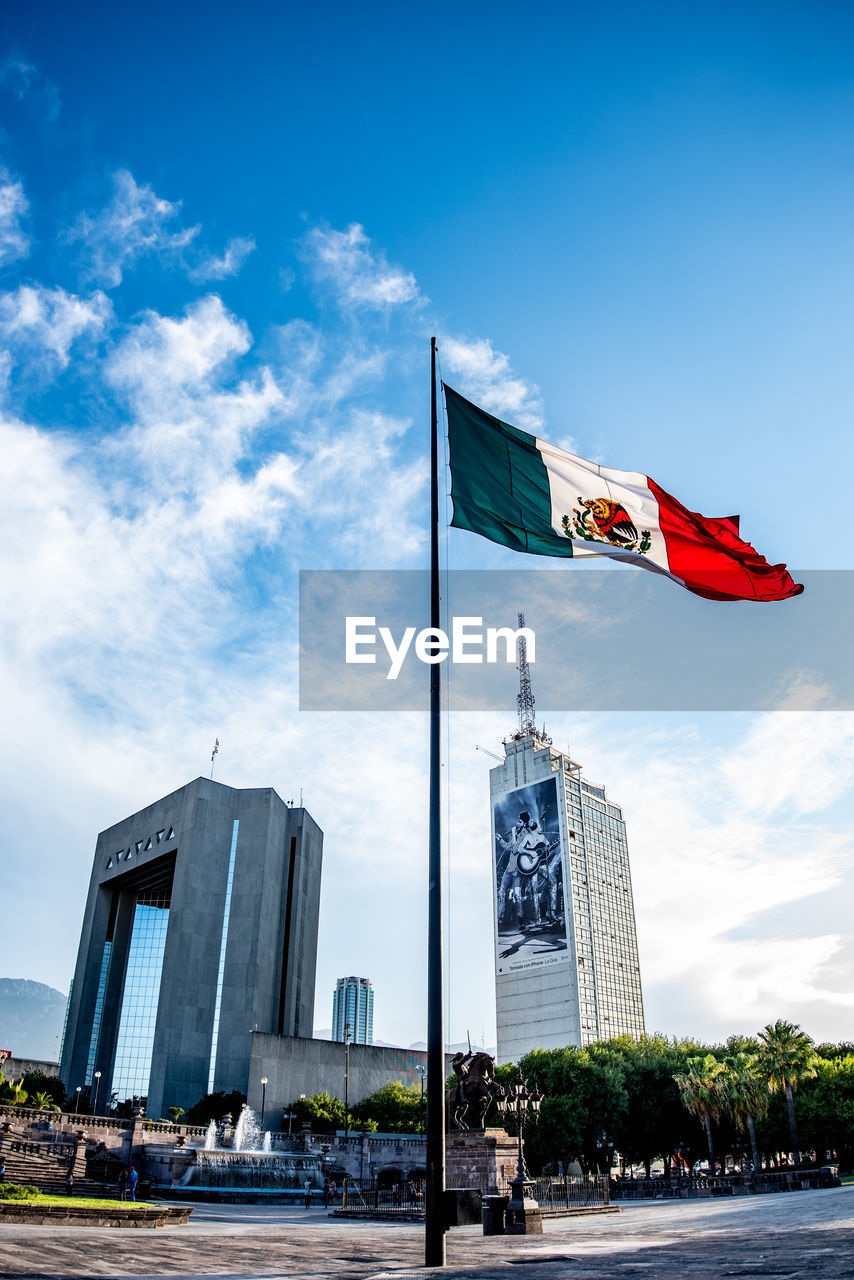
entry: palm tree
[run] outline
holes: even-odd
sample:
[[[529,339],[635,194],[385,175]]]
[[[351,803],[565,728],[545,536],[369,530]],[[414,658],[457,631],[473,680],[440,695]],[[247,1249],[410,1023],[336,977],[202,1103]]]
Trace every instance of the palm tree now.
[[[713,1055],[709,1054],[704,1057],[691,1057],[686,1060],[687,1072],[673,1075],[679,1089],[682,1103],[690,1113],[698,1117],[704,1125],[709,1153],[710,1171],[714,1172],[715,1162],[711,1122],[718,1119],[723,1101],[721,1077],[725,1070],[724,1064],[719,1062]]]
[[[762,1115],[767,1111],[769,1100],[767,1084],[758,1072],[758,1062],[757,1055],[739,1052],[725,1060],[725,1073],[721,1078],[725,1096],[725,1105],[740,1129],[747,1127],[751,1145],[754,1172],[758,1174],[760,1165],[754,1118]]]
[[[61,1112],[61,1108],[57,1104],[54,1097],[49,1093],[41,1091],[29,1096],[28,1101],[30,1106],[41,1111]]]
[[[800,1166],[800,1156],[793,1095],[799,1080],[816,1076],[817,1072],[815,1066],[816,1056],[811,1038],[796,1025],[779,1019],[773,1025],[768,1024],[758,1036],[760,1044],[758,1056],[759,1066],[771,1092],[784,1091],[787,1103],[790,1132],[795,1168]]]

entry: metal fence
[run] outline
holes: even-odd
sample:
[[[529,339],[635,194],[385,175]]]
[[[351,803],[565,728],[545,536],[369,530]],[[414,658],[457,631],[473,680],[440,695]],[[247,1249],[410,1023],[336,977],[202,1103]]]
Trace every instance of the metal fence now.
[[[610,1203],[609,1182],[605,1177],[598,1176],[593,1178],[581,1179],[543,1177],[533,1179],[530,1193],[537,1202],[543,1214],[561,1214],[575,1209],[607,1207]],[[502,1194],[510,1194],[511,1184],[507,1183],[501,1188]]]
[[[832,1187],[840,1184],[832,1169],[826,1168],[803,1170],[762,1171],[758,1174],[746,1173],[730,1175],[687,1175],[671,1178],[616,1179],[611,1181],[611,1195],[614,1200],[697,1198],[764,1194]]]
[[[343,1212],[397,1215],[422,1213],[424,1209],[424,1187],[422,1181],[404,1180],[392,1184],[373,1178],[347,1178],[343,1182],[341,1209]]]
[[[422,1213],[424,1209],[424,1184],[419,1180],[403,1180],[393,1183],[366,1178],[348,1178],[344,1179],[341,1208],[342,1212],[397,1215]],[[530,1180],[530,1193],[538,1203],[543,1214],[557,1216],[574,1210],[607,1207],[610,1203],[608,1179],[602,1177],[579,1179],[544,1177]],[[512,1183],[504,1182],[498,1188],[498,1193],[509,1197],[512,1193]],[[488,1191],[484,1188],[469,1186],[463,1189]]]

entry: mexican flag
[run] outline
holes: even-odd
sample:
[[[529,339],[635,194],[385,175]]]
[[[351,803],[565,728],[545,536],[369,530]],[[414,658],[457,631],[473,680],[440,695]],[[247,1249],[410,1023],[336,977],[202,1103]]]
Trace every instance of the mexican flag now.
[[[604,555],[667,575],[697,595],[720,600],[780,600],[803,592],[782,565],[771,565],[739,536],[739,517],[709,518],[690,511],[645,474],[600,466],[576,456],[497,419],[443,384],[447,407],[453,506],[452,526],[472,531],[515,550],[536,554],[567,557]]]

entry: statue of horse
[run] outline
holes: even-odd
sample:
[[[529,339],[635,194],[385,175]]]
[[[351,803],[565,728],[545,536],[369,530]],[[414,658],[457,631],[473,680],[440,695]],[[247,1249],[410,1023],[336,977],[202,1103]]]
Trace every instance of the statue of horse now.
[[[453,1125],[459,1129],[483,1128],[486,1114],[491,1101],[500,1088],[495,1079],[495,1066],[493,1057],[483,1051],[455,1054],[451,1062],[459,1082],[446,1091],[446,1108],[449,1126]],[[466,1124],[465,1117],[471,1107],[474,1111],[476,1123],[472,1125]]]

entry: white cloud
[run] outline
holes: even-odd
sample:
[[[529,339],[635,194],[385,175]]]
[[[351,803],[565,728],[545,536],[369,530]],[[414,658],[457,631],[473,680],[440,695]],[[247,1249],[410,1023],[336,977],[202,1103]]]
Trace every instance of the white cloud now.
[[[7,344],[27,353],[30,358],[44,352],[51,366],[63,369],[69,364],[71,346],[84,336],[94,337],[102,333],[112,314],[111,303],[100,290],[85,299],[59,288],[48,289],[40,286],[21,285],[17,290],[0,295],[0,333]]]
[[[361,225],[353,223],[343,231],[321,227],[312,228],[303,238],[301,244],[303,256],[316,280],[331,289],[340,303],[359,309],[383,311],[398,305],[418,301],[419,292],[415,277],[401,268],[388,263],[384,252],[375,248]]]
[[[28,211],[29,205],[20,181],[11,177],[5,170],[0,168],[0,266],[28,256],[30,249],[30,239],[23,229],[22,222]]]
[[[790,711],[764,715],[756,720],[742,744],[723,761],[722,771],[740,804],[746,811],[770,819],[777,812],[789,819],[823,811],[850,788],[854,777],[854,717],[850,713],[828,711],[817,713]]]
[[[229,358],[246,354],[251,344],[251,335],[246,324],[228,313],[219,297],[210,295],[188,306],[184,318],[176,319],[150,311],[120,343],[108,366],[108,375],[113,384],[129,391],[145,405],[169,400],[177,388],[192,388],[206,384],[212,376]]]
[[[205,258],[197,265],[188,269],[188,274],[193,281],[204,282],[223,279],[238,274],[246,260],[256,248],[256,243],[253,237],[236,237],[229,241],[223,254],[219,256],[212,255]]]
[[[28,102],[48,120],[52,122],[58,117],[60,109],[60,99],[56,87],[44,77],[37,67],[14,53],[10,53],[0,67],[0,83],[7,87],[19,102]]]
[[[600,716],[598,734],[608,746],[596,746],[596,734],[579,743],[577,727],[573,735],[587,775],[606,781],[609,796],[622,805],[626,816],[644,986],[678,1008],[681,1025],[676,1025],[656,994],[652,1002],[652,1025],[671,1032],[748,1031],[780,1016],[809,1022],[809,992],[823,992],[827,985],[822,969],[841,944],[837,928],[799,917],[796,904],[839,888],[854,851],[854,840],[826,811],[850,788],[854,755],[851,718],[826,712],[808,718],[792,712],[705,718],[691,729],[667,730],[667,717],[654,733],[632,732],[629,747],[615,747],[612,728],[622,721]],[[791,919],[784,937],[775,938],[761,922],[773,910]],[[827,993],[827,1008],[835,1007],[837,1027],[845,1016],[843,1003]],[[823,765],[832,772],[831,786],[814,790]],[[714,725],[727,725],[726,745],[714,744]],[[808,759],[815,748],[819,753],[815,771]],[[827,1016],[822,1035],[833,1025]]]
[[[170,230],[180,211],[180,202],[171,202],[157,196],[149,185],[138,185],[128,170],[119,170],[113,176],[114,192],[111,202],[97,215],[82,214],[68,234],[69,242],[81,242],[85,277],[110,287],[117,287],[122,281],[124,272],[132,267],[143,255],[154,254],[166,258],[178,256],[198,234],[199,226]]]
[[[356,409],[342,418],[336,418],[334,428],[315,427],[311,437],[302,438],[305,455],[301,471],[303,483],[302,508],[305,520],[333,535],[338,548],[345,554],[347,567],[381,568],[405,562],[422,548],[424,541],[419,505],[427,491],[428,469],[426,459],[404,464],[395,456],[398,443],[412,424],[384,413]]]
[[[133,415],[128,429],[113,449],[126,453],[125,466],[132,457],[157,486],[197,495],[203,508],[211,511],[210,493],[233,480],[231,473],[244,454],[254,432],[288,407],[285,398],[268,368],[239,381],[234,377],[238,360],[250,350],[252,339],[246,324],[228,312],[218,297],[211,294],[189,305],[181,318],[149,312],[122,338],[106,366],[106,379],[125,395]]]
[[[543,410],[538,389],[513,373],[508,356],[495,350],[488,339],[461,339],[446,334],[440,339],[439,350],[442,366],[455,380],[455,388],[489,412],[537,435],[542,426]]]

